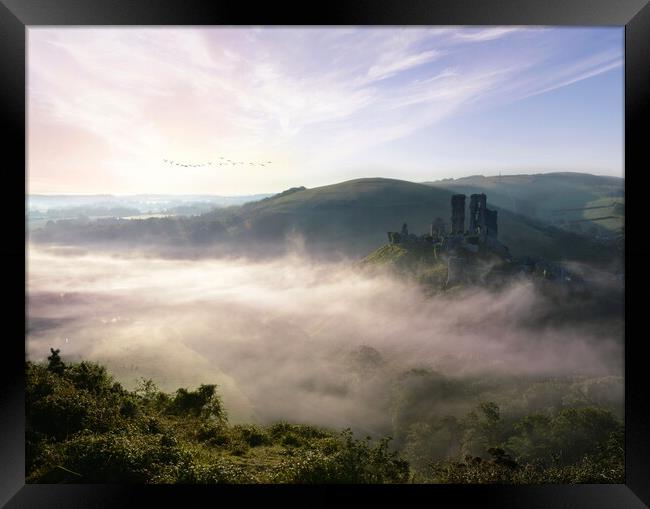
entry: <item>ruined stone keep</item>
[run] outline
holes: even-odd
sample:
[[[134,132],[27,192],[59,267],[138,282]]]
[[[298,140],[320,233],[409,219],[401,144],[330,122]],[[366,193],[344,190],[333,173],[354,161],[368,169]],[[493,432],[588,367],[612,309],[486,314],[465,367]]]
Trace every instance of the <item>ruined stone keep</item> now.
[[[469,221],[469,231],[472,233],[476,232],[480,227],[485,225],[486,196],[485,194],[472,194],[470,198]]]
[[[470,195],[469,214],[469,227],[465,231],[465,210],[466,196],[462,194],[456,194],[451,196],[451,228],[448,232],[444,221],[439,217],[435,218],[431,225],[429,234],[417,235],[409,232],[405,222],[400,232],[388,232],[389,244],[412,243],[418,243],[433,244],[440,253],[450,253],[459,250],[470,253],[488,250],[508,256],[508,249],[497,240],[497,211],[488,209],[486,195],[482,193]]]
[[[465,231],[465,210],[466,196],[462,194],[451,195],[451,229],[447,231],[446,225],[442,218],[436,217],[431,224],[429,232],[421,235],[411,234],[405,221],[400,232],[387,232],[389,243],[394,245],[399,244],[414,247],[418,245],[430,250],[435,259],[440,259],[447,262],[447,287],[468,282],[481,281],[485,276],[484,268],[479,262],[483,255],[495,255],[508,264],[515,264],[522,273],[539,273],[545,278],[563,282],[580,281],[579,275],[572,274],[563,266],[545,261],[541,258],[533,259],[528,257],[519,261],[514,260],[507,246],[498,240],[498,211],[487,208],[487,196],[483,193],[470,195],[468,222],[468,229]]]
[[[457,194],[452,196],[451,200],[452,210],[452,216],[451,220],[452,226],[451,233],[464,233],[465,229],[465,198],[466,198],[464,194]]]
[[[446,232],[445,224],[442,219],[442,218],[438,217],[432,222],[431,226],[430,235],[435,238],[444,236]]]
[[[485,194],[472,194],[470,198],[469,221],[469,234],[478,234],[483,238],[487,237],[496,238],[497,234],[497,211],[488,209]]]
[[[498,231],[497,226],[497,211],[495,210],[485,209],[485,220],[486,236],[496,239]]]

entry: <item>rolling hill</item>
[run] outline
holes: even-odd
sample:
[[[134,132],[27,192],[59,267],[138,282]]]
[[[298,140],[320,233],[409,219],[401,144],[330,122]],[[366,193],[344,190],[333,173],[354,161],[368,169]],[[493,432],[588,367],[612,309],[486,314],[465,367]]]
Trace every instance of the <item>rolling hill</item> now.
[[[224,218],[232,235],[267,241],[280,238],[293,231],[303,235],[308,247],[339,251],[348,255],[363,256],[386,243],[386,231],[398,231],[403,222],[407,221],[410,231],[417,233],[428,232],[431,221],[438,216],[446,222],[450,221],[450,202],[453,191],[439,187],[386,178],[363,178],[311,189],[301,189],[228,211],[230,217]],[[496,206],[488,193],[488,205],[499,210],[499,237],[516,257],[531,254],[553,259],[605,260],[608,256],[601,246],[586,238],[551,226],[543,222]],[[212,215],[223,218],[223,212],[215,211]]]
[[[624,221],[624,178],[602,176],[580,173],[558,172],[542,174],[497,176],[486,177],[479,175],[455,179],[447,179],[423,183],[437,188],[463,194],[486,193],[491,204],[531,218],[538,219],[566,229],[597,235],[602,235],[620,230]],[[597,218],[608,218],[594,221]]]
[[[293,188],[277,195],[240,206],[214,210],[196,217],[176,218],[152,218],[144,221],[122,220],[81,224],[77,223],[49,228],[34,233],[35,240],[72,243],[101,242],[115,244],[128,239],[129,245],[139,242],[184,246],[213,243],[245,253],[275,253],[285,245],[287,238],[295,235],[300,238],[308,252],[324,256],[341,255],[362,258],[387,242],[386,231],[398,231],[405,221],[413,233],[426,233],[433,218],[440,217],[448,224],[450,220],[450,198],[456,190],[387,178],[363,178],[311,189]],[[553,227],[539,220],[501,208],[492,198],[493,192],[488,190],[488,206],[499,210],[499,239],[507,245],[514,256],[534,255],[556,260],[605,261],[612,257],[610,250],[585,237]]]

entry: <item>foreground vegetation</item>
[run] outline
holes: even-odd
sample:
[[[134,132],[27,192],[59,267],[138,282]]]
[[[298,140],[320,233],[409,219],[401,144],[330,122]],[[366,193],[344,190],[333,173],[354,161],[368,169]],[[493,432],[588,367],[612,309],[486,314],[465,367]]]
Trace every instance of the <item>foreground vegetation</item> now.
[[[89,362],[65,364],[55,349],[46,363],[26,362],[26,475],[28,483],[374,483],[623,483],[623,426],[611,411],[595,406],[568,406],[549,412],[538,411],[522,416],[503,416],[497,403],[485,402],[463,417],[432,415],[415,421],[407,417],[417,390],[403,394],[395,438],[357,438],[350,430],[334,431],[306,425],[281,422],[266,426],[229,424],[226,411],[214,385],[202,385],[194,391],[182,388],[171,394],[159,391],[151,380],[142,380],[137,388],[130,392],[112,378],[103,366]]]

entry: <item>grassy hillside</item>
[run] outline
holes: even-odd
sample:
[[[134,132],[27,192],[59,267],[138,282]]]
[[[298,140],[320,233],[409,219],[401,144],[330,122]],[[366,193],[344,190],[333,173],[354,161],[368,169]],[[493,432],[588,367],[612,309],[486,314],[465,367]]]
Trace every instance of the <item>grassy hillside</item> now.
[[[260,239],[280,238],[292,231],[301,233],[310,245],[318,249],[336,249],[351,255],[363,256],[386,243],[386,231],[399,231],[403,222],[408,222],[409,230],[415,233],[427,233],[433,218],[440,217],[449,224],[451,196],[455,191],[399,180],[379,178],[368,178],[348,181],[333,185],[301,190],[286,195],[268,199],[229,211],[226,221],[232,233]],[[605,260],[610,256],[601,247],[581,236],[571,234],[525,216],[501,208],[499,215],[499,237],[510,249],[514,256],[535,255],[554,259]],[[494,205],[489,194],[488,203]]]
[[[590,390],[590,401],[584,400],[585,380],[530,381],[521,387],[527,412],[505,411],[496,402],[484,401],[464,416],[438,415],[435,404],[476,391],[477,381],[462,382],[425,369],[409,370],[396,380],[392,408],[396,448],[388,437],[357,439],[349,429],[341,432],[307,425],[282,422],[266,425],[231,425],[214,385],[201,385],[195,390],[181,388],[171,394],[159,391],[152,381],[144,380],[135,391],[127,391],[100,365],[88,362],[66,364],[54,349],[48,363],[26,363],[26,482],[31,483],[160,483],[206,484],[221,483],[387,483],[425,482],[442,483],[623,483],[623,425],[613,412],[595,404]],[[521,381],[504,381],[508,390],[498,389],[511,405],[518,400],[511,393]],[[493,393],[498,386],[493,379],[483,388],[484,393]],[[596,380],[587,387],[607,385],[608,380]]]
[[[449,193],[410,182],[390,179],[375,178],[352,180],[337,184],[307,189],[261,201],[238,210],[232,209],[226,222],[235,235],[264,240],[283,238],[287,233],[296,232],[304,236],[310,245],[322,249],[331,249],[358,256],[366,254],[384,243],[387,231],[400,228],[405,220],[414,231],[426,231],[434,216],[448,216]],[[218,210],[213,217],[225,217]]]
[[[624,219],[624,178],[565,172],[529,175],[516,175],[484,177],[480,175],[454,179],[447,179],[424,183],[437,188],[467,194],[483,192],[487,194],[489,203],[529,217],[538,219],[564,227],[569,227],[589,233],[618,231],[622,226]],[[609,219],[576,223],[570,223],[574,221],[599,218],[613,216]]]
[[[447,281],[447,263],[435,257],[434,249],[430,246],[411,245],[407,248],[404,246],[387,244],[371,253],[361,261],[361,265],[365,270],[384,269],[389,269],[425,285],[432,290],[441,289]]]
[[[251,254],[276,252],[293,233],[305,241],[305,247],[311,253],[327,256],[337,253],[361,258],[386,243],[386,231],[398,231],[406,221],[412,233],[426,233],[434,217],[441,217],[446,223],[450,222],[450,200],[454,190],[393,179],[365,178],[310,189],[295,188],[275,196],[241,206],[217,210],[196,217],[180,218],[153,218],[143,221],[131,220],[79,223],[56,223],[33,233],[34,240],[74,243],[96,242],[114,245],[122,242],[131,244],[156,243],[179,246],[209,245],[234,247]],[[605,261],[611,258],[611,252],[585,237],[567,232],[527,216],[499,209],[499,237],[510,249],[514,256],[535,255],[557,260]],[[494,202],[490,191],[487,202],[493,207]]]

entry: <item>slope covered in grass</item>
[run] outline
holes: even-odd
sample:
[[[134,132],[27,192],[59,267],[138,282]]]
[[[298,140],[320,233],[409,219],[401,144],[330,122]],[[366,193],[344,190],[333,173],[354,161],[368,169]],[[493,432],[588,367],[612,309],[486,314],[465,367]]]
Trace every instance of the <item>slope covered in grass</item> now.
[[[479,175],[455,179],[448,179],[426,182],[427,185],[454,192],[469,194],[476,193],[486,193],[491,204],[525,216],[564,226],[567,222],[613,216],[601,221],[580,223],[580,228],[588,232],[594,226],[596,230],[617,231],[622,227],[624,220],[624,178],[579,173],[559,172],[530,175],[485,176]]]
[[[433,246],[427,245],[403,245],[387,244],[371,253],[360,262],[360,266],[365,270],[371,271],[376,270],[388,270],[399,275],[404,276],[424,285],[431,291],[442,289],[446,283],[448,270],[446,262],[436,256]]]
[[[247,425],[229,425],[225,409],[213,385],[202,385],[195,390],[181,388],[173,394],[161,393],[151,381],[144,381],[136,391],[127,391],[109,375],[103,366],[87,362],[65,365],[54,352],[49,365],[27,363],[26,405],[27,409],[26,445],[26,477],[28,483],[187,483],[191,484],[222,483],[372,483],[408,482],[409,464],[387,449],[388,439],[373,441],[355,439],[350,431],[337,432],[316,427],[279,422],[269,426]]]
[[[426,185],[392,179],[372,178],[353,180],[333,185],[301,190],[283,196],[267,199],[230,211],[226,221],[232,233],[261,240],[280,238],[292,232],[303,235],[308,247],[325,250],[338,250],[346,254],[362,256],[386,243],[386,231],[399,231],[403,222],[407,223],[412,233],[427,233],[434,218],[439,217],[450,223],[450,203],[453,192]],[[555,259],[606,260],[610,254],[588,239],[553,227],[543,222],[501,208],[499,212],[499,237],[510,249],[514,256],[534,255]],[[488,206],[495,205],[488,195]]]
[[[623,483],[623,425],[609,409],[594,405],[598,390],[610,386],[608,379],[590,380],[465,380],[448,378],[426,369],[411,369],[395,379],[392,408],[396,447],[388,437],[358,439],[351,430],[335,431],[309,425],[278,422],[263,426],[255,424],[230,425],[225,409],[214,385],[202,385],[193,391],[182,387],[172,394],[159,391],[152,382],[144,379],[135,391],[127,391],[100,365],[89,362],[65,364],[54,349],[48,363],[26,362],[26,482],[31,483],[164,483],[210,484],[217,483],[493,483]],[[501,400],[506,412],[497,403],[485,400],[464,416],[440,415],[435,406],[445,407],[450,400],[479,390]],[[517,410],[521,390],[526,411]]]
[[[143,221],[133,220],[53,224],[34,233],[34,240],[65,243],[102,243],[114,246],[170,245],[176,247],[214,246],[216,251],[222,248],[253,256],[279,252],[293,245],[292,239],[301,244],[308,253],[326,256],[341,255],[360,258],[386,243],[386,231],[398,231],[406,221],[411,232],[419,234],[428,232],[432,221],[438,216],[449,224],[452,191],[433,186],[392,179],[364,178],[311,189],[294,188],[278,195],[241,206],[218,210],[192,218],[154,218]],[[534,255],[556,260],[605,261],[611,259],[613,253],[586,237],[554,227],[545,222],[499,208],[499,239],[507,245],[514,256]],[[488,205],[494,207],[493,195],[488,193]]]

